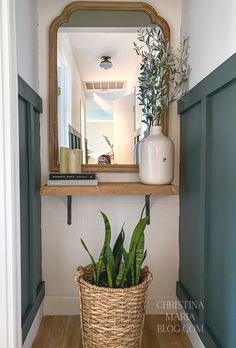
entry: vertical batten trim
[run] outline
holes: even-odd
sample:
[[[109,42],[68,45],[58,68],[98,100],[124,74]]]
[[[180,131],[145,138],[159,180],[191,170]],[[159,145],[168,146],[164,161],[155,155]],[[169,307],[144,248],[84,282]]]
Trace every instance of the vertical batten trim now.
[[[207,236],[206,229],[206,179],[206,160],[207,146],[206,142],[207,124],[207,116],[209,107],[208,98],[207,96],[201,99],[201,118],[200,141],[201,145],[200,152],[200,223],[201,229],[200,227],[201,239],[202,239],[201,244],[202,246],[201,251],[201,255],[199,255],[199,260],[201,269],[202,279],[204,280],[202,284],[200,284],[200,300],[203,301],[204,309],[206,304],[205,297],[206,275],[206,265],[207,259],[206,240]],[[205,315],[206,311],[200,307],[199,312],[199,317],[202,323],[206,322],[205,321]]]
[[[34,106],[27,101],[27,111],[28,125],[27,123],[28,131],[27,129],[28,135],[28,153],[29,159],[28,166],[29,188],[29,228],[30,232],[29,239],[30,251],[29,249],[30,255],[34,253],[34,237],[35,239],[34,230],[35,217],[34,214],[34,197],[33,193],[34,179],[33,167],[32,166],[34,154],[32,149],[35,149],[33,142],[34,142],[34,130],[33,126],[34,118],[33,119],[34,113]],[[35,261],[33,257],[30,257],[30,280],[31,278],[30,285],[30,293],[31,303],[34,303],[36,298],[36,288],[34,288],[36,283],[35,278]]]

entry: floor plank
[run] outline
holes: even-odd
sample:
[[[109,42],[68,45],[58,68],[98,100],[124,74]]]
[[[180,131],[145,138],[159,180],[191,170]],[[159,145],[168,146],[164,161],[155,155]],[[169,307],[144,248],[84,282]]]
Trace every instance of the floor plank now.
[[[51,331],[51,327],[53,319],[53,316],[45,316],[42,321],[40,327],[33,344],[32,347],[38,348],[41,347],[46,347],[49,340],[49,338]]]
[[[45,316],[42,321],[37,335],[31,348],[82,348],[80,328],[80,321],[79,316]],[[170,321],[165,315],[147,315],[145,321],[143,339],[142,348],[193,348],[186,334],[182,332],[178,333],[173,333],[171,328],[176,325],[181,328],[181,324],[177,321]]]
[[[156,322],[159,321],[157,317],[156,319],[156,316],[154,316],[148,315],[150,316],[146,316],[145,321],[144,327],[143,338],[142,348],[148,348],[152,347],[159,348],[161,347],[157,338],[157,329]]]
[[[62,347],[65,348],[77,348],[82,347],[81,341],[80,326],[80,320],[79,316],[70,316],[68,322],[66,329],[64,342]]]

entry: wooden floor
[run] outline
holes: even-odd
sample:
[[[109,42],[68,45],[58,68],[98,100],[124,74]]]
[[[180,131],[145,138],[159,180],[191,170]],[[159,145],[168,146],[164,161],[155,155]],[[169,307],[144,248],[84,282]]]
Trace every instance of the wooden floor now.
[[[31,348],[82,348],[81,338],[79,329],[80,325],[79,316],[45,316],[42,321],[39,331]],[[182,332],[178,334],[169,332],[174,325],[180,325],[179,322],[174,322],[168,321],[164,315],[147,315],[146,317],[144,331],[142,348],[193,348],[185,333]],[[166,333],[161,333],[161,328],[165,328]],[[159,326],[159,332],[157,331]]]

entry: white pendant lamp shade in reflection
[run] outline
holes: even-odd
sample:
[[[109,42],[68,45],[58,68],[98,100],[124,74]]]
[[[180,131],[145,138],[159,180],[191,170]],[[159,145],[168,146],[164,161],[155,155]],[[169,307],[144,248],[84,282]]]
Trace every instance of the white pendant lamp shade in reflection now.
[[[107,70],[108,69],[112,68],[113,65],[111,61],[111,57],[107,56],[103,56],[101,57],[102,59],[99,65],[100,67]]]

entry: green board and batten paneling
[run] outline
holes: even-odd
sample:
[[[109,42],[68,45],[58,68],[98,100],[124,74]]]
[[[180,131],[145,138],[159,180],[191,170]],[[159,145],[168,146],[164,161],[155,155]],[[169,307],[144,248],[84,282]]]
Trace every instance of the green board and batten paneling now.
[[[22,310],[22,337],[24,341],[31,326],[35,316],[44,296],[44,284],[42,281],[42,267],[41,244],[41,208],[40,191],[41,181],[40,158],[40,121],[39,117],[42,110],[42,100],[22,78],[18,76],[18,94],[19,116],[19,139],[20,161],[20,203],[21,225],[21,276]]]
[[[180,273],[177,285],[177,295],[181,301],[202,301],[205,309],[193,310],[188,310],[195,318],[192,322],[197,325],[205,327],[199,334],[207,348],[219,347],[226,348],[235,348],[236,343],[236,194],[236,59],[236,53],[189,92],[179,103],[179,111],[181,115],[181,153],[180,168],[181,172],[180,195]]]

